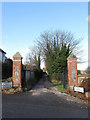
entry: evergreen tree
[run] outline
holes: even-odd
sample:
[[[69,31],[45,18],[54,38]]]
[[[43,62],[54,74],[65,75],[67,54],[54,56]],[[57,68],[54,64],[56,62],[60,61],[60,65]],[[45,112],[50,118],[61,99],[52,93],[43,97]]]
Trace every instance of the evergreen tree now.
[[[76,49],[77,50],[78,45],[80,41],[80,40],[77,39],[77,41],[73,36],[73,35],[68,32],[62,32],[56,31],[58,32],[53,31],[55,32],[50,33],[52,32],[46,32],[42,34],[41,33],[41,38],[38,42],[39,48],[42,48],[42,57],[44,58],[45,62],[45,66],[49,75],[53,75],[51,74],[58,72],[56,73],[64,72],[62,71],[66,70],[67,66],[67,57],[70,55],[72,51]]]
[[[47,41],[47,50],[45,56],[46,54],[46,58],[45,65],[46,63],[47,72],[50,74],[52,74],[52,67],[51,69],[53,58],[53,52],[51,48],[49,43]]]
[[[63,45],[62,43],[61,52],[60,50],[60,54],[61,60],[60,58],[61,63],[61,67],[63,71],[67,68],[67,58],[69,55],[69,46],[67,49],[66,44]]]

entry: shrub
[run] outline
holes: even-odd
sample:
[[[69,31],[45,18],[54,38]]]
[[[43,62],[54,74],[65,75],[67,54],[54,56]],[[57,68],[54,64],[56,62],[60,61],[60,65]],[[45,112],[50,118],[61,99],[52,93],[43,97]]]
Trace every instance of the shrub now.
[[[80,84],[80,88],[81,87],[85,88],[85,92],[90,92],[90,78],[86,78],[88,79],[83,79],[82,83]]]
[[[10,77],[6,79],[2,79],[1,83],[2,82],[12,82],[12,77]]]
[[[77,74],[80,75],[81,73],[81,71],[79,70],[77,70]]]
[[[12,82],[12,77],[10,77],[6,80],[9,82]]]

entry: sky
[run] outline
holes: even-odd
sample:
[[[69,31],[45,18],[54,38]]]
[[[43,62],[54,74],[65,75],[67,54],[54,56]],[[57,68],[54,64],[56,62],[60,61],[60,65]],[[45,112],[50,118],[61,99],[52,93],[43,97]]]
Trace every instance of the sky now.
[[[59,30],[68,31],[72,32],[75,36],[77,38],[83,38],[83,41],[80,43],[85,50],[85,54],[84,55],[81,59],[84,61],[87,61],[88,59],[88,22],[90,18],[88,19],[88,2],[3,2],[2,5],[2,40],[0,43],[0,47],[7,53],[6,56],[12,58],[15,53],[19,51],[21,54],[23,58],[23,62],[25,61],[25,57],[31,47],[34,45],[35,41],[40,35],[42,33],[45,31],[50,30]],[[88,64],[86,62],[82,64],[78,64],[78,69],[86,69]],[[42,62],[42,66],[43,68],[43,64]]]

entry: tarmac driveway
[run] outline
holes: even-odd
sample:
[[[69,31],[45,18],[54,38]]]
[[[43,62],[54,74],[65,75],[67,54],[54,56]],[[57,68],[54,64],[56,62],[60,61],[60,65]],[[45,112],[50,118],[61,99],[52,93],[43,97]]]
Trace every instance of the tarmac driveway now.
[[[45,82],[42,78],[37,85],[31,90],[27,92],[18,93],[10,95],[3,94],[2,97],[2,117],[5,118],[88,118],[88,107],[84,104],[82,100],[79,100],[79,99],[66,94],[60,92],[49,82],[46,80]]]

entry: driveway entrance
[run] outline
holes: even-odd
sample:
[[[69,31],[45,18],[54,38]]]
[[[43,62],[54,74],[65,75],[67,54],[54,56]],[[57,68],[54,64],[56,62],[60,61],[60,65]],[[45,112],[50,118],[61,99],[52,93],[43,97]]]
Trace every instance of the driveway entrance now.
[[[88,116],[88,109],[86,105],[82,101],[77,98],[71,96],[64,93],[59,92],[48,80],[41,79],[35,87],[31,90],[26,92],[20,93],[18,93],[10,95],[3,94],[2,97],[2,103],[3,101],[2,108],[2,112],[3,118],[87,118]]]

